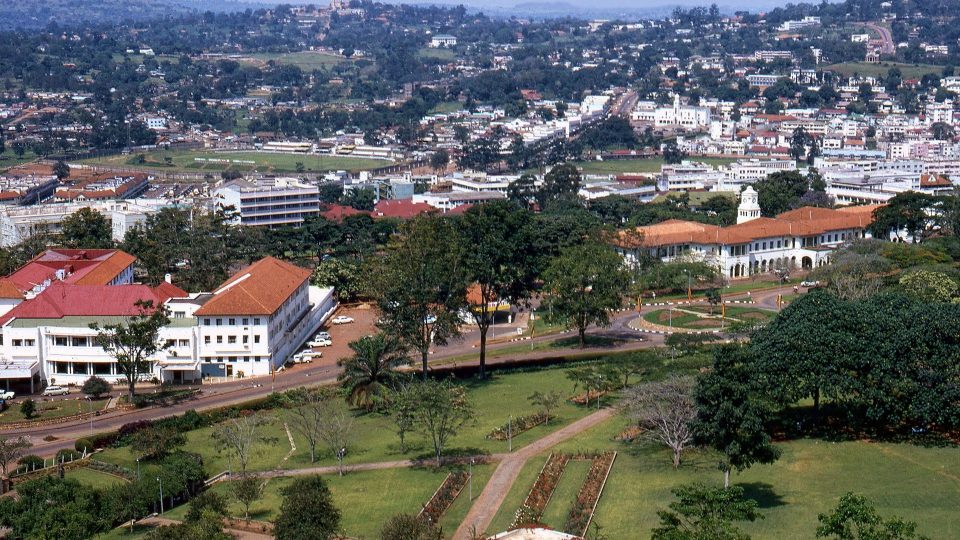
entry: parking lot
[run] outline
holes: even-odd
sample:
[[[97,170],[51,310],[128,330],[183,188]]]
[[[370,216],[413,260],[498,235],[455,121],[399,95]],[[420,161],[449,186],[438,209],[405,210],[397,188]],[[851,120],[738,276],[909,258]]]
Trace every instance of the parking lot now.
[[[313,351],[322,352],[322,358],[313,360],[309,365],[316,366],[335,365],[338,360],[352,355],[352,350],[348,347],[349,343],[367,335],[373,335],[376,331],[375,322],[377,317],[376,310],[371,307],[351,307],[339,308],[330,321],[337,316],[345,315],[354,319],[352,323],[337,325],[331,324],[329,320],[320,330],[328,332],[331,336],[332,345],[325,347],[312,347]],[[285,368],[292,370],[303,369],[307,364],[296,364]]]

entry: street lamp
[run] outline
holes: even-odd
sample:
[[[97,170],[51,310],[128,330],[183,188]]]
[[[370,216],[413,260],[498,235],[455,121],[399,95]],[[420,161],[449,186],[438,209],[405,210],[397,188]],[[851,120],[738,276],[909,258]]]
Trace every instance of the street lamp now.
[[[511,414],[508,418],[508,452],[512,452],[512,416]]]
[[[339,465],[338,470],[339,468],[339,476],[343,477],[343,461],[346,452],[346,448],[342,447],[337,453],[337,457]]]
[[[671,306],[668,311],[669,313],[669,327],[672,334],[672,317],[673,307]]]
[[[157,479],[159,483],[160,503],[160,514],[164,513],[163,498],[162,483],[162,479],[158,475]]]
[[[136,458],[137,468],[137,479],[139,482],[140,478],[140,457],[138,457]]]
[[[92,400],[91,396],[87,396],[84,398],[88,401],[89,407],[89,430],[91,435],[92,435],[93,429],[93,417],[92,404]]]
[[[467,499],[473,501],[472,490],[472,466],[474,462],[474,458],[471,458],[469,464],[469,499]]]

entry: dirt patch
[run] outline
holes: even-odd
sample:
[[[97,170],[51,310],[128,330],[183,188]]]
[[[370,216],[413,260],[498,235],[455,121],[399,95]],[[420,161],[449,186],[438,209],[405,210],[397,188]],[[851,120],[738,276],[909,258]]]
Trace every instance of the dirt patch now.
[[[719,328],[719,323],[715,320],[701,319],[687,323],[683,325],[684,327],[699,328]]]
[[[658,311],[656,318],[657,322],[667,322],[671,319],[671,315],[668,310],[663,310],[659,312]]]
[[[765,314],[760,312],[747,312],[736,316],[740,319],[753,320],[765,320],[769,317]]]

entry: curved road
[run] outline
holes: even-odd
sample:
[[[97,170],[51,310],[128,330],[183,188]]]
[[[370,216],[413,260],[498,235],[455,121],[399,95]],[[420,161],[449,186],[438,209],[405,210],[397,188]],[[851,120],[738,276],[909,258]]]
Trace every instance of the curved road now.
[[[277,373],[274,382],[270,376],[243,379],[229,382],[202,385],[202,393],[197,397],[166,407],[110,412],[94,418],[92,429],[89,420],[70,421],[66,423],[11,430],[0,430],[0,437],[28,436],[34,446],[29,452],[43,456],[50,456],[62,449],[72,449],[76,439],[86,437],[93,433],[115,431],[128,422],[157,419],[181,414],[191,409],[201,411],[231,406],[269,395],[272,391],[283,391],[299,387],[334,383],[340,371],[334,358],[325,358],[318,363],[297,366]],[[635,311],[623,311],[613,314],[609,327],[588,329],[588,335],[613,339],[615,343],[606,347],[561,348],[520,353],[488,358],[488,365],[492,366],[508,364],[519,361],[555,357],[572,354],[637,350],[662,345],[665,336],[657,334],[645,334],[630,327],[628,323],[638,316]],[[432,361],[442,364],[442,360],[479,352],[471,344],[471,332],[466,332],[465,338],[437,350],[431,357]],[[776,295],[780,292],[790,294],[791,286],[780,289],[760,291],[752,296],[757,306],[776,310]],[[522,343],[540,343],[556,340],[573,335],[566,333],[541,336]],[[488,345],[488,352],[492,353],[501,348],[514,346],[518,343],[507,341]],[[479,359],[473,358],[447,366],[437,368],[477,366]],[[335,342],[347,330],[336,326],[331,329]],[[344,350],[347,339],[338,341]]]

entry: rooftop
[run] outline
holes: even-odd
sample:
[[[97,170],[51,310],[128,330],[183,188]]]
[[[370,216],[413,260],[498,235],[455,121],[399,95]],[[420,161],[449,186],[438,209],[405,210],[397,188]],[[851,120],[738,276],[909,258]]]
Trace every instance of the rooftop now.
[[[272,257],[266,257],[235,274],[213,292],[213,297],[195,312],[195,316],[238,315],[270,315],[276,312],[283,304],[312,274],[309,270],[279,260]]]

